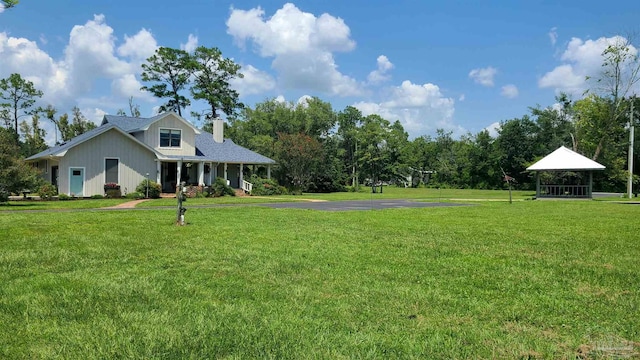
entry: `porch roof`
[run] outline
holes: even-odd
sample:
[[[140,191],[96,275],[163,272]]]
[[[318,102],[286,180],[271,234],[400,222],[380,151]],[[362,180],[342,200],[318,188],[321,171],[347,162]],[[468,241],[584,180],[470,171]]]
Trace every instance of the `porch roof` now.
[[[225,139],[223,143],[218,143],[213,140],[212,134],[204,132],[195,136],[197,150],[198,158],[207,161],[222,163],[262,164],[275,164],[274,160],[238,145],[229,139]]]
[[[531,171],[564,171],[562,170],[573,171],[602,170],[606,167],[586,157],[563,146],[560,147],[534,164],[528,167],[526,170]]]

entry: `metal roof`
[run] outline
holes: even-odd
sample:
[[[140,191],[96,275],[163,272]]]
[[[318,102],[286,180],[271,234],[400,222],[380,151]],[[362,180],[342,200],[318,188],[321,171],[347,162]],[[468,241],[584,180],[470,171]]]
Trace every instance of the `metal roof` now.
[[[147,130],[151,124],[169,115],[173,114],[178,119],[189,127],[193,128],[196,134],[200,134],[200,130],[180,116],[171,111],[169,112],[162,113],[149,118],[142,118],[123,116],[105,115],[101,124],[103,125],[108,124],[114,124],[123,130],[130,133]]]
[[[196,150],[194,155],[164,155],[133,137],[130,133],[146,130],[153,123],[170,113],[165,113],[149,118],[140,118],[106,115],[101,125],[66,142],[43,151],[28,158],[25,160],[34,160],[52,156],[64,156],[66,151],[107,131],[113,129],[128,137],[154,153],[160,160],[208,161],[221,163],[254,164],[275,164],[274,160],[238,145],[229,139],[225,139],[223,143],[215,142],[211,133],[197,131],[195,139]]]
[[[579,170],[604,170],[606,167],[586,157],[563,146],[562,146],[526,169],[529,171],[546,171]]]

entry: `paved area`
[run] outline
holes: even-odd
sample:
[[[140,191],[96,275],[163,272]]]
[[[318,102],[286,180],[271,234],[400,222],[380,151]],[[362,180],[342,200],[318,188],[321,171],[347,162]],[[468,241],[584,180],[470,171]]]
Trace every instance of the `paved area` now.
[[[272,203],[270,204],[256,204],[256,206],[264,206],[274,208],[299,209],[308,209],[328,211],[343,211],[366,210],[374,210],[394,208],[415,208],[438,207],[469,206],[468,204],[437,202],[426,202],[406,200],[390,200],[369,200],[347,201],[313,202]]]
[[[119,204],[114,206],[102,208],[105,209],[131,209],[135,208],[137,204],[150,200],[148,199],[138,199],[140,200],[135,200]]]

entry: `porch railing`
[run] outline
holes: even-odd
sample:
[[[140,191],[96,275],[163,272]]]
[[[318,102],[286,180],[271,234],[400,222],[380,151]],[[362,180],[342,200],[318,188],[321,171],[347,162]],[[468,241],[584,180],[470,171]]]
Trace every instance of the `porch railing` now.
[[[584,198],[588,198],[591,196],[588,185],[542,185],[541,183],[539,197],[567,197]]]
[[[244,192],[250,194],[252,190],[253,184],[248,182],[244,180],[242,182],[242,188]]]

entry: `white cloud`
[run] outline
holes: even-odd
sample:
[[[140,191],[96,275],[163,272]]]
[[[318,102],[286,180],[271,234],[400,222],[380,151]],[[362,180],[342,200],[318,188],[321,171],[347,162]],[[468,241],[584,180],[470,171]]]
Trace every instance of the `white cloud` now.
[[[474,80],[474,82],[480,84],[484,86],[490,87],[494,86],[494,78],[497,73],[497,69],[490,66],[485,68],[479,68],[471,70],[468,76]]]
[[[106,24],[104,15],[94,15],[94,19],[89,21],[84,25],[75,25],[71,31],[69,43],[65,50],[65,66],[71,69],[69,85],[74,92],[88,92],[97,78],[104,78],[111,79],[119,77],[132,71],[131,65],[115,56],[115,39],[112,28]]]
[[[466,99],[465,94],[461,94],[459,97],[458,101],[462,102],[463,101]]]
[[[112,81],[112,93],[122,98],[128,98],[132,96],[137,99],[141,99],[147,102],[151,102],[155,100],[155,99],[149,92],[145,91],[141,91],[142,84],[137,80],[134,74],[126,74]]]
[[[550,41],[552,46],[555,46],[558,36],[557,31],[557,27],[552,27],[554,28],[551,28],[548,34]]]
[[[180,49],[187,51],[188,53],[192,53],[198,46],[198,37],[192,34],[189,34],[188,37],[186,44],[180,44]]]
[[[36,87],[44,92],[43,98],[37,105],[53,104],[61,114],[67,112],[76,105],[83,109],[93,109],[91,113],[100,114],[95,109],[111,109],[111,112],[126,105],[129,95],[147,101],[155,101],[150,95],[139,91],[141,85],[136,77],[145,58],[152,54],[158,45],[150,32],[143,29],[133,36],[125,38],[118,48],[113,29],[107,25],[103,15],[95,15],[92,19],[81,25],[74,26],[70,33],[62,58],[55,59],[39,47],[37,42],[26,38],[12,37],[4,32],[0,32],[0,78],[4,78],[13,73],[18,73],[28,80],[33,82]],[[107,93],[96,87],[107,85]],[[45,43],[41,36],[39,42]]]
[[[3,4],[0,4],[0,13],[4,12],[5,8]]]
[[[107,112],[102,109],[95,107],[93,108],[85,108],[81,109],[81,111],[86,118],[90,121],[97,125],[98,125],[102,122],[103,118],[107,113]]]
[[[511,99],[516,98],[519,94],[518,88],[514,85],[513,84],[509,84],[504,86],[501,88],[501,95],[507,98]]]
[[[285,97],[282,95],[278,95],[274,100],[279,103],[285,103],[286,101]]]
[[[390,79],[390,75],[387,74],[390,70],[394,68],[394,66],[388,59],[385,55],[380,55],[377,59],[377,69],[371,72],[368,76],[368,82],[373,84],[377,84],[386,81]]]
[[[55,61],[45,52],[40,49],[35,41],[31,41],[25,38],[20,38],[10,37],[3,31],[0,35],[0,78],[6,78],[12,73],[18,73],[29,80],[33,82],[36,88],[43,91],[45,101],[52,101],[58,96],[66,94],[67,92],[66,86],[69,75],[68,70],[60,63]]]
[[[151,32],[145,29],[141,29],[138,33],[131,37],[125,36],[125,42],[117,50],[118,55],[131,58],[132,60],[136,60],[142,63],[149,57],[152,56],[158,47],[157,43]]]
[[[259,94],[271,90],[275,88],[275,81],[272,76],[265,72],[259,70],[251,65],[246,65],[241,68],[241,73],[245,76],[242,78],[235,78],[230,81],[230,85],[242,96],[254,94]]]
[[[626,40],[619,36],[609,37],[610,38],[603,37],[593,40],[588,40],[584,41],[578,38],[572,38],[568,44],[560,59],[563,63],[541,77],[538,82],[539,87],[544,88],[553,88],[558,92],[565,92],[575,95],[581,95],[589,86],[585,78],[590,77],[598,76],[602,70],[603,58],[602,53],[608,46],[620,43]],[[638,52],[635,47],[630,46],[630,51],[635,56]]]
[[[343,20],[324,13],[318,17],[310,13],[303,12],[291,3],[287,3],[270,18],[265,18],[265,12],[260,7],[247,10],[233,9],[227,21],[227,33],[232,35],[236,44],[244,49],[247,42],[252,41],[254,50],[261,56],[273,58],[272,67],[278,74],[278,81],[284,88],[310,90],[340,96],[349,96],[362,94],[361,85],[352,78],[339,72],[332,52],[353,50],[355,43],[350,37],[350,30]]]
[[[497,138],[499,130],[501,129],[501,125],[500,122],[495,122],[483,129],[488,131],[490,136],[494,138]]]
[[[463,134],[465,130],[453,124],[454,100],[443,95],[438,86],[430,83],[419,85],[406,80],[399,86],[389,89],[389,98],[379,103],[371,102],[357,102],[353,106],[359,109],[364,115],[377,114],[390,121],[400,120],[406,131],[413,137],[420,136],[440,128],[452,130],[458,134]]]

